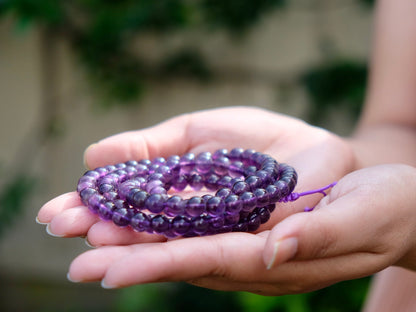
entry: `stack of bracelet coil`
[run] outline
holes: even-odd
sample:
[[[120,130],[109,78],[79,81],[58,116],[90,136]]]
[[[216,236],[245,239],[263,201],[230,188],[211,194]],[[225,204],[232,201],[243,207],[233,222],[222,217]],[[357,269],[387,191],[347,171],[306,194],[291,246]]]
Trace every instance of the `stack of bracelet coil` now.
[[[118,226],[130,226],[136,231],[162,234],[168,237],[206,235],[235,231],[253,231],[268,220],[277,202],[288,200],[297,182],[297,172],[288,165],[279,163],[270,156],[248,149],[235,148],[228,152],[225,148],[218,150],[213,153],[205,152],[198,154],[188,153],[182,156],[172,156],[166,159],[159,157],[152,160],[129,161],[88,171],[79,179],[77,190],[83,203],[105,220],[111,220]],[[180,192],[189,187],[196,191],[206,188],[210,194],[186,198],[173,194],[167,194],[171,190]]]

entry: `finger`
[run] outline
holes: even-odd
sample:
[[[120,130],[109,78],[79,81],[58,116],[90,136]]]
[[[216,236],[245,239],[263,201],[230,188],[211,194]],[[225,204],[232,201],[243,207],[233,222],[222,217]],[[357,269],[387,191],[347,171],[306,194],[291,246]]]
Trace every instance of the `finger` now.
[[[134,249],[130,249],[130,253],[111,264],[106,272],[103,284],[107,287],[120,287],[137,284],[161,281],[180,281],[193,279],[201,276],[212,275],[226,276],[231,279],[252,280],[258,273],[257,268],[267,273],[262,262],[261,252],[265,239],[255,235],[240,233],[229,233],[215,236],[181,239],[162,243],[134,245]],[[83,265],[90,266],[97,261],[101,261],[98,257],[92,261],[91,258],[83,260],[81,255],[78,260],[78,264],[82,261]],[[74,264],[71,268],[76,269],[78,265]],[[240,247],[243,240],[244,248]],[[112,249],[108,249],[109,254]],[[253,268],[253,270],[246,269]]]
[[[70,209],[66,209],[54,217],[52,219],[48,225],[47,232],[53,236],[66,237],[85,236],[92,225],[99,221],[98,216],[90,212],[87,207],[83,206],[79,206]]]
[[[367,241],[373,241],[372,237],[372,233],[378,229],[374,222],[370,228],[367,223],[372,219],[370,211],[354,209],[365,199],[364,192],[345,195],[331,203],[328,198],[324,200],[316,211],[295,214],[287,218],[273,228],[267,240],[263,255],[265,263],[268,267],[275,266],[290,259],[305,259],[331,257],[350,252],[362,250],[367,246]],[[328,203],[327,207],[324,203]]]
[[[81,206],[83,205],[77,193],[75,192],[71,192],[69,193],[63,194],[51,200],[42,206],[38,213],[37,218],[36,217],[38,223],[44,223],[44,224],[48,223],[57,215],[63,211],[70,208]]]
[[[181,115],[181,116],[171,119],[153,127],[143,130],[126,132],[106,138],[88,147],[84,155],[84,159],[85,165],[89,168],[93,168],[110,164],[132,160],[137,160],[147,158],[152,158],[160,156],[165,157],[174,154],[182,154],[187,151],[190,143],[187,138],[187,131],[190,115]]]
[[[140,243],[161,242],[166,241],[166,239],[163,235],[151,234],[144,232],[138,232],[134,231],[131,227],[121,227],[117,226],[110,221],[102,221],[94,224],[89,228],[87,238],[89,245],[97,247],[99,246],[114,245],[128,245]]]

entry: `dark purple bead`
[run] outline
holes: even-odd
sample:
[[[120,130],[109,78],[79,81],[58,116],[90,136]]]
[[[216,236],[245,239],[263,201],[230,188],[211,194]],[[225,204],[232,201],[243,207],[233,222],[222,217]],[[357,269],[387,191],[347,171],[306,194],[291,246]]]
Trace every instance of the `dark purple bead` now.
[[[198,216],[204,212],[206,208],[205,203],[200,197],[195,196],[195,197],[190,198],[186,203],[186,207],[185,210],[188,215],[193,217]]]
[[[157,186],[153,188],[149,191],[149,194],[157,194],[166,195],[167,193],[166,189],[164,187],[160,186]]]
[[[233,179],[233,178],[227,175],[220,178],[220,179],[217,183],[219,187],[224,187],[229,188],[233,185],[231,183]]]
[[[244,151],[244,149],[240,148],[233,148],[228,155],[230,159],[235,160],[240,160],[242,155]]]
[[[213,153],[212,158],[214,160],[228,155],[228,150],[226,149],[219,149],[217,150]]]
[[[265,187],[272,182],[272,179],[269,173],[263,170],[260,170],[256,172],[255,175],[261,179],[263,187]]]
[[[149,169],[146,165],[142,164],[139,164],[136,168],[137,172],[137,176],[147,176],[149,173]]]
[[[214,174],[210,174],[206,179],[204,184],[207,189],[213,191],[217,189],[218,187],[217,182],[218,184],[219,179],[220,179],[218,175]]]
[[[116,199],[117,200],[113,200],[113,202],[117,209],[118,208],[130,208],[130,207],[124,200]]]
[[[219,217],[212,217],[209,219],[210,231],[214,232],[215,233],[221,228],[224,226],[224,217],[220,216],[222,217],[217,216]]]
[[[225,210],[225,204],[221,197],[214,196],[207,201],[206,206],[206,212],[213,216],[222,216]]]
[[[269,203],[274,203],[278,202],[281,198],[281,193],[280,189],[276,186],[274,185],[269,185],[266,187],[266,191],[268,195]]]
[[[137,212],[131,219],[130,225],[137,231],[141,232],[146,231],[148,231],[150,228],[150,224],[151,222],[148,216],[145,214],[141,212]]]
[[[280,191],[282,199],[283,198],[289,195],[291,192],[287,184],[287,183],[284,182],[280,180],[274,183],[274,184]]]
[[[112,219],[113,211],[114,211],[116,207],[115,206],[112,202],[106,202],[99,205],[98,213],[101,219],[105,220],[109,220]]]
[[[158,173],[162,174],[164,179],[167,180],[171,179],[172,178],[171,173],[171,168],[165,165],[161,165],[156,169],[156,173]]]
[[[213,160],[214,168],[214,172],[219,175],[224,175],[228,173],[228,169],[230,165],[230,161],[228,157],[222,156],[219,157]]]
[[[90,197],[96,194],[98,194],[98,191],[96,189],[90,188],[84,188],[80,193],[80,197],[83,204],[87,206]]]
[[[113,213],[112,219],[115,224],[121,227],[123,227],[129,225],[132,217],[133,215],[133,210],[128,209],[124,208],[118,208],[114,210]]]
[[[193,169],[195,165],[195,155],[192,153],[188,153],[184,155],[180,158],[181,173],[190,173]]]
[[[130,160],[126,162],[125,161],[126,166],[135,167],[138,165],[138,162],[134,160]]]
[[[153,163],[148,159],[143,159],[137,162],[139,163],[139,164],[147,166],[151,165]]]
[[[188,184],[187,177],[183,175],[179,175],[181,176],[178,176],[172,180],[172,186],[175,190],[179,192],[184,190],[187,186]]]
[[[233,194],[231,194],[224,199],[225,207],[226,210],[228,214],[237,215],[238,215],[242,208],[242,202],[237,195]]]
[[[131,190],[126,199],[127,202],[134,207],[140,209],[144,207],[145,206],[145,202],[149,195],[148,193],[139,189],[135,189]]]
[[[183,216],[177,216],[175,217],[174,217],[171,223],[171,227],[174,233],[175,233],[178,235],[183,235],[187,233],[191,228],[191,223],[189,219]]]
[[[248,231],[254,231],[258,229],[261,224],[261,219],[257,212],[253,212],[248,218],[247,227],[248,225]]]
[[[183,200],[180,196],[176,195],[175,195],[171,197],[165,202],[165,206],[164,210],[167,215],[172,216],[183,214],[185,210],[186,201]]]
[[[195,167],[197,171],[201,174],[205,174],[209,172],[211,170],[212,164],[212,160],[211,153],[208,152],[199,153],[195,160]]]
[[[238,181],[233,185],[231,190],[235,195],[239,195],[245,192],[250,190],[250,187],[246,182],[242,181]]]
[[[256,207],[257,203],[257,199],[253,193],[251,192],[245,192],[239,196],[240,201],[242,201],[242,211],[249,212],[247,211],[251,211]]]
[[[239,214],[226,214],[224,218],[224,225],[230,225],[232,226],[238,223],[240,219],[240,218]],[[231,228],[229,231],[230,231],[233,229]]]
[[[146,209],[153,213],[158,213],[162,212],[164,208],[164,204],[165,198],[163,195],[159,194],[150,194],[152,195],[148,196],[146,200],[144,205]]]
[[[249,186],[251,191],[252,191],[259,187],[262,183],[261,179],[258,176],[254,175],[249,175],[245,180],[245,181]]]
[[[258,170],[256,166],[249,166],[245,168],[244,171],[245,175],[247,176],[254,175],[257,171]]]
[[[197,191],[201,189],[204,185],[202,176],[198,174],[194,174],[190,177],[189,182],[189,184],[192,188],[193,190]]]
[[[250,160],[252,156],[255,152],[255,150],[251,149],[248,149],[244,150],[241,156],[242,159],[245,160]]]
[[[269,200],[268,195],[265,189],[261,188],[259,188],[255,190],[254,189],[253,193],[257,200],[257,206],[261,207],[265,206],[269,204]]]
[[[112,201],[119,198],[118,195],[118,193],[114,191],[110,191],[110,192],[103,193],[102,195],[104,196],[106,200],[111,201]]]
[[[162,181],[158,180],[151,180],[153,181],[149,181],[146,185],[145,190],[148,192],[150,192],[150,190],[156,187],[162,186],[165,184]]]
[[[216,192],[215,196],[222,198],[224,198],[230,195],[231,193],[231,189],[227,188],[221,188]]]
[[[153,159],[152,164],[164,165],[166,161],[165,158],[161,157],[155,157],[157,158]]]
[[[101,184],[100,183],[98,190],[101,194],[108,192],[114,191],[115,189],[115,188],[112,184],[108,184],[105,183]]]
[[[258,213],[258,214],[260,218],[260,220],[262,224],[266,222],[270,219],[270,213],[267,207],[261,207],[263,208],[259,208]]]
[[[241,222],[233,226],[232,230],[235,232],[247,232],[248,230],[248,226],[247,222]]]
[[[193,232],[199,235],[202,235],[206,233],[209,227],[209,219],[208,221],[207,217],[201,216],[197,216],[199,217],[194,217],[191,222],[192,226]]]
[[[86,172],[85,171],[84,176],[86,176],[91,177],[96,179],[100,177],[100,173],[95,170],[90,170]]]
[[[87,205],[90,209],[91,210],[96,213],[98,212],[100,204],[105,202],[105,197],[98,193],[93,195],[88,199],[88,205]]]
[[[229,167],[229,172],[230,176],[235,177],[239,177],[243,175],[244,175],[244,164],[240,161],[235,161],[231,163]]]
[[[162,215],[155,215],[151,220],[151,228],[157,233],[161,234],[169,230],[170,226],[170,224],[169,220],[166,216]]]
[[[157,173],[156,172],[156,170],[161,166],[158,164],[153,164],[152,162],[152,164],[148,166],[149,174]]]

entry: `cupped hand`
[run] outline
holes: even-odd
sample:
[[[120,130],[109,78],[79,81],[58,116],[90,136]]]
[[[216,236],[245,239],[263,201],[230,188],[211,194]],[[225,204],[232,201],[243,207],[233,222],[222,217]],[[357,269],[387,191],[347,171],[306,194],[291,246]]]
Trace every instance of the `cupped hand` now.
[[[110,137],[90,146],[85,153],[85,163],[90,168],[121,162],[133,159],[153,158],[159,156],[179,155],[189,152],[213,151],[219,148],[231,148],[235,147],[250,148],[270,155],[280,162],[285,162],[296,168],[300,179],[295,191],[304,191],[326,185],[337,180],[354,168],[354,156],[349,145],[340,138],[322,129],[313,127],[299,120],[257,108],[235,107],[203,111],[179,116],[147,129],[123,133]],[[138,247],[133,244],[165,241],[165,237],[143,233],[137,233],[129,228],[119,228],[110,222],[102,221],[81,204],[77,194],[73,192],[55,198],[43,206],[38,215],[39,222],[48,224],[48,232],[54,235],[67,237],[86,236],[89,243],[95,246],[118,245],[129,245],[126,249]],[[217,241],[221,237],[225,238],[224,244],[234,236],[241,237],[245,240],[256,240],[264,236],[263,232],[291,214],[301,211],[306,207],[313,207],[320,199],[320,194],[300,199],[294,203],[279,204],[269,221],[260,228],[258,235],[239,233],[231,233],[214,237],[196,239]],[[172,241],[166,244],[166,247],[177,243]],[[152,247],[147,243],[143,248]],[[186,239],[190,243],[195,239]],[[222,238],[217,244],[222,244]]]
[[[102,281],[103,287],[109,288],[156,282],[175,281],[185,281],[200,286],[219,290],[248,291],[265,295],[281,295],[305,292],[325,287],[339,281],[357,278],[373,274],[391,265],[401,265],[415,270],[416,248],[414,239],[416,232],[416,217],[414,210],[416,179],[416,169],[405,165],[384,165],[354,172],[341,179],[328,196],[322,199],[314,211],[296,213],[283,220],[270,231],[264,231],[257,234],[243,233],[232,233],[175,240],[162,243],[135,244],[127,246],[107,246],[86,252],[77,257],[71,265],[68,277],[74,281]]]

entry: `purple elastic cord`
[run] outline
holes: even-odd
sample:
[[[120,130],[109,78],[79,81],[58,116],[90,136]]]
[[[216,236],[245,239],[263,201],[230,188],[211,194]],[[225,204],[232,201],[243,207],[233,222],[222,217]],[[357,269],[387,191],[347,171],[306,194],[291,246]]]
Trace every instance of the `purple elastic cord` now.
[[[326,195],[324,191],[332,187],[335,183],[320,189],[301,193],[292,192],[297,184],[297,173],[291,166],[278,162],[268,155],[249,149],[234,148],[230,151],[223,149],[218,150],[213,153],[205,152],[196,155],[191,152],[181,156],[174,155],[166,159],[161,157],[151,160],[129,161],[88,171],[79,179],[77,189],[82,202],[93,212],[99,215],[101,219],[111,221],[120,227],[131,226],[135,231],[161,234],[167,237],[209,235],[234,231],[252,232],[262,224],[268,221],[276,203],[293,201],[302,196],[318,193]],[[208,190],[206,195],[183,198],[170,192],[172,190],[178,193],[189,187],[195,191]]]

